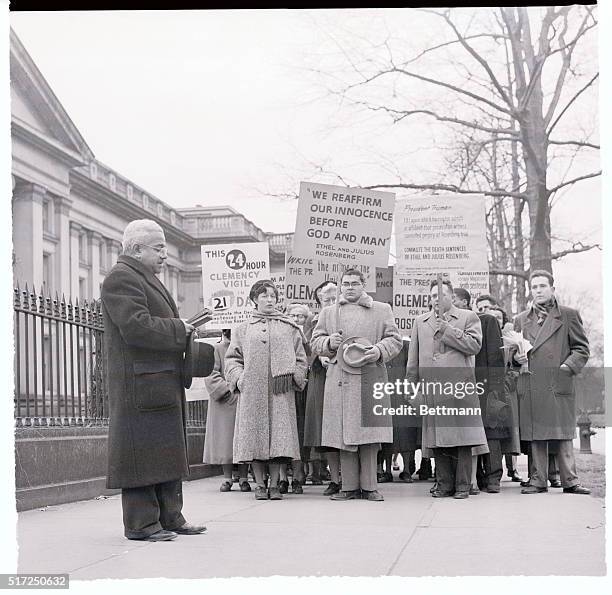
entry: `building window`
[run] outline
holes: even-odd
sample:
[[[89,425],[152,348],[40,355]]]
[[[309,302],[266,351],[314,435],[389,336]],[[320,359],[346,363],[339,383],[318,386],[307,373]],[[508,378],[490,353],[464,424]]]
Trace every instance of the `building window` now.
[[[43,291],[46,293],[50,293],[52,289],[51,285],[52,279],[52,270],[51,255],[47,253],[43,253]]]
[[[48,199],[43,201],[42,209],[43,227],[43,231],[49,233],[53,233],[53,204],[51,200]]]
[[[79,259],[81,263],[88,263],[87,254],[87,238],[85,233],[81,233],[79,236]]]
[[[82,301],[87,300],[88,296],[87,289],[87,279],[83,277],[79,277],[79,300]]]
[[[111,190],[115,191],[116,189],[116,176],[112,173],[110,173],[109,176],[109,186]]]
[[[128,184],[126,188],[126,191],[127,197],[130,200],[134,199],[133,198],[133,188],[132,186]]]
[[[149,207],[149,197],[145,194],[143,193],[142,197],[143,201],[143,207],[144,209],[148,209]]]
[[[97,178],[97,167],[96,163],[92,162],[90,164],[90,177],[94,180],[98,179]]]

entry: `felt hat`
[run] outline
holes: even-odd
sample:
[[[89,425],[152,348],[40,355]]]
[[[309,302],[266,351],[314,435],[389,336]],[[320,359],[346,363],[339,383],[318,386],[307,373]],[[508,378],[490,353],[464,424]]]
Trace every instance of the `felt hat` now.
[[[364,351],[373,345],[372,342],[362,337],[349,337],[342,342],[337,351],[337,361],[343,371],[352,374],[361,374],[363,366],[371,362],[365,361]]]
[[[184,384],[185,388],[190,388],[194,377],[206,377],[212,372],[214,365],[214,347],[202,339],[197,339],[196,333],[191,332],[184,358],[183,373]]]

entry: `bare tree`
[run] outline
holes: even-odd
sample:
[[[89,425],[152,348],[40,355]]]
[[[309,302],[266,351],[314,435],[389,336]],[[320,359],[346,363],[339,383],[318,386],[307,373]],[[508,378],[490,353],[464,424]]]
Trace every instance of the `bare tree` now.
[[[334,79],[327,88],[345,104],[387,115],[395,126],[423,117],[453,128],[462,138],[448,157],[446,170],[433,180],[419,183],[403,181],[401,173],[397,182],[360,184],[367,188],[444,191],[463,193],[483,193],[489,198],[488,227],[492,274],[502,277],[494,281],[500,290],[510,292],[519,308],[525,304],[525,282],[531,269],[541,268],[552,271],[552,262],[567,255],[599,248],[598,244],[573,239],[554,252],[551,230],[551,212],[561,192],[583,181],[601,175],[600,168],[584,169],[584,164],[595,161],[592,156],[580,157],[599,148],[588,132],[573,138],[563,138],[577,127],[570,125],[583,97],[593,92],[598,78],[597,65],[588,59],[589,34],[597,25],[594,7],[565,6],[534,9],[504,7],[479,13],[454,10],[423,11],[439,19],[449,36],[413,55],[395,48],[391,34],[382,43],[369,47],[371,55],[358,57],[344,48],[338,38],[333,41],[346,59],[345,72],[318,72]],[[417,105],[400,90],[407,83],[417,84],[431,90],[432,98]],[[437,55],[441,69],[432,68],[432,58]]]

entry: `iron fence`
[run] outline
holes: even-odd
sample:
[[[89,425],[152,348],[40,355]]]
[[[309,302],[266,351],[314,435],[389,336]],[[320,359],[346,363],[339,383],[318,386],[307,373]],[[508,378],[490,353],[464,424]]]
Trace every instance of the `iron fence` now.
[[[14,360],[15,380],[14,413],[16,426],[84,426],[107,425],[109,414],[104,352],[104,328],[100,301],[68,300],[57,295],[53,298],[26,285],[25,289],[14,288]],[[205,426],[205,405],[200,400],[188,403],[187,414],[188,426]]]

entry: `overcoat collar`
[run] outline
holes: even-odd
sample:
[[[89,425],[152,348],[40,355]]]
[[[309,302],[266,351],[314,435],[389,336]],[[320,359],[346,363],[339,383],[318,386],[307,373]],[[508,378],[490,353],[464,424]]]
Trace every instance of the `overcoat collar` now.
[[[373,298],[369,295],[364,292],[362,294],[356,302],[350,302],[342,295],[339,296],[338,301],[341,306],[353,303],[367,308],[371,308],[373,304]]]
[[[119,255],[117,262],[125,264],[140,273],[150,285],[160,293],[168,303],[172,309],[175,316],[179,317],[178,309],[174,300],[168,290],[154,273],[135,258],[125,255]]]
[[[538,348],[554,334],[563,325],[561,313],[558,305],[556,305],[549,313],[541,327],[537,323],[535,314],[532,310],[528,316],[528,320],[531,319],[531,330],[536,341],[533,343],[532,352]]]

